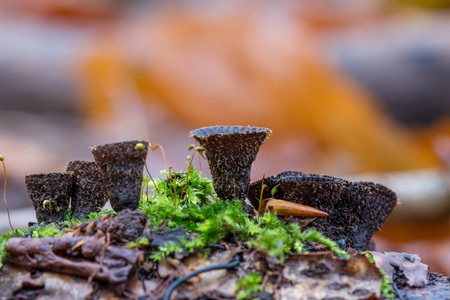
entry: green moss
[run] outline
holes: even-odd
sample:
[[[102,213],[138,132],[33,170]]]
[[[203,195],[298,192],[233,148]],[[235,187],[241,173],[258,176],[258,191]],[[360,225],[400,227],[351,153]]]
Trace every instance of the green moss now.
[[[8,231],[0,235],[0,269],[2,268],[3,264],[3,260],[7,254],[6,249],[6,244],[10,237],[12,237],[16,236],[16,233],[15,233],[18,229],[14,230],[16,231]]]
[[[389,276],[383,268],[379,267],[378,268],[383,276],[382,287],[382,293],[385,297],[393,299],[397,297],[393,291],[392,282],[389,277]],[[368,259],[371,263],[375,264],[375,261],[373,257],[369,252],[364,251],[360,254],[364,254]]]
[[[155,179],[155,184],[148,179],[147,175],[144,179],[144,184],[154,188],[156,187],[160,194],[155,197],[161,196],[164,198],[169,198],[172,200],[172,204],[181,205],[187,205],[191,204],[200,205],[208,202],[214,195],[214,189],[212,180],[203,177],[201,172],[198,172],[194,167],[190,167],[188,177],[186,172],[170,172],[170,179],[167,177],[166,179],[158,178]],[[167,171],[161,171],[161,174],[168,176],[169,172]],[[186,186],[186,178],[189,180]],[[147,195],[143,193],[143,197],[147,197]]]
[[[176,252],[180,252],[183,248],[191,252],[204,248],[209,244],[219,242],[225,239],[238,239],[247,244],[278,258],[283,263],[287,253],[304,253],[303,242],[317,241],[327,246],[335,253],[344,257],[350,257],[347,253],[339,248],[337,244],[314,229],[302,231],[298,224],[287,224],[278,219],[275,214],[268,212],[257,218],[250,217],[243,212],[243,206],[241,200],[227,201],[222,201],[215,196],[211,180],[202,177],[201,173],[192,168],[189,172],[189,179],[186,185],[186,173],[172,173],[170,178],[154,180],[160,192],[149,196],[144,193],[139,208],[148,215],[151,226],[155,229],[164,223],[173,228],[183,226],[190,235],[191,239],[184,239],[177,245],[167,245],[152,253],[151,258],[156,260]],[[183,196],[181,200],[176,203],[172,199],[174,194]],[[143,183],[153,187],[152,183],[147,179]],[[182,189],[186,186],[186,192],[182,194]],[[162,173],[168,175],[167,171]]]
[[[238,279],[237,286],[237,291],[236,289],[238,299],[246,299],[253,293],[261,291],[263,289],[263,285],[261,284],[262,280],[262,276],[258,274],[254,271],[252,271],[243,278],[239,280]]]

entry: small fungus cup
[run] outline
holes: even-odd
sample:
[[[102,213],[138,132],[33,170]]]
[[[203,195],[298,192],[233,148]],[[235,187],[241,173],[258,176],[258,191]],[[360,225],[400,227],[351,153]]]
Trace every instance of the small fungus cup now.
[[[269,198],[273,188],[275,198],[313,207],[329,213],[328,217],[315,219],[304,226],[314,227],[328,237],[336,241],[340,240],[345,242],[345,246],[354,248],[359,251],[366,250],[371,237],[379,230],[392,211],[397,202],[397,196],[393,191],[382,185],[369,182],[352,182],[331,176],[314,174],[306,174],[299,172],[285,172],[271,177],[265,178],[264,183],[265,187],[262,193],[262,199]],[[261,195],[262,180],[250,184],[249,199],[253,206],[257,209]],[[295,222],[300,220],[290,219]]]
[[[72,217],[76,219],[87,218],[91,212],[98,212],[105,204],[108,199],[103,184],[103,176],[96,162],[80,161],[70,161],[66,167],[66,171],[74,175],[71,205],[72,213]]]
[[[91,149],[95,159],[102,173],[104,181],[104,186],[112,207],[117,212],[126,209],[134,210],[138,208],[140,199],[141,188],[143,177],[143,170],[148,151],[148,141],[140,140],[127,141],[96,146]]]
[[[271,130],[267,128],[257,127],[233,126],[216,126],[197,129],[190,132],[190,136],[196,139],[205,149],[205,153],[209,166],[214,184],[214,188],[219,198],[223,200],[242,199],[246,198],[250,182],[250,176],[251,166],[255,159],[260,147],[266,138],[271,134]]]
[[[41,173],[39,174],[31,174],[25,176],[25,180],[26,186],[35,210],[36,216],[38,223],[48,224],[52,222],[60,222],[64,221],[64,215],[69,207],[70,197],[72,193],[73,179],[73,175],[69,173]]]

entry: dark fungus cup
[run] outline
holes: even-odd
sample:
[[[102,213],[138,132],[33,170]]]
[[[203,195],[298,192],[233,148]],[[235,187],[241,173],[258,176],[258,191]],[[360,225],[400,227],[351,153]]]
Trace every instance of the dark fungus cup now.
[[[133,210],[138,208],[140,199],[141,188],[143,177],[143,170],[148,151],[148,141],[140,140],[135,140],[102,145],[93,147],[92,152],[96,162],[100,168],[104,181],[104,186],[112,207],[117,212],[125,209],[129,209]],[[141,143],[143,147],[136,146]]]
[[[391,190],[383,185],[370,182],[354,182],[353,186],[359,186],[358,190],[361,197],[365,199],[365,204],[362,208],[361,213],[361,217],[356,222],[357,228],[353,244],[356,250],[366,249],[371,238],[376,232],[380,230],[382,226],[394,209],[398,201],[397,195]]]
[[[267,128],[257,127],[233,126],[216,126],[197,129],[190,132],[190,137],[194,137],[205,149],[205,153],[209,166],[214,184],[214,188],[219,198],[225,200],[231,200],[235,198],[242,199],[246,198],[250,182],[250,176],[251,166],[255,159],[260,147],[266,138],[271,134],[271,130]]]
[[[318,218],[311,222],[311,226],[315,227],[327,236],[331,235],[331,229],[330,224],[332,217],[336,215],[335,211],[339,200],[347,182],[345,180],[324,175],[312,174],[306,174],[299,172],[294,172],[290,171],[281,173],[276,176],[269,177],[264,180],[265,187],[263,191],[263,199],[271,197],[271,192],[275,187],[274,196],[275,199],[280,199],[312,207],[324,211],[330,215],[328,217]],[[249,194],[249,199],[254,207],[258,207],[261,193],[262,184],[262,180],[251,184]]]
[[[35,210],[38,223],[43,223],[47,224],[53,222],[60,222],[64,221],[64,215],[69,207],[70,197],[72,193],[73,179],[73,175],[69,173],[41,173],[26,175],[25,178],[26,186]]]
[[[98,212],[105,205],[107,198],[103,183],[103,177],[97,163],[85,161],[70,161],[66,167],[66,172],[73,174],[73,185],[71,205],[72,213],[73,218],[79,219],[88,217],[91,212]]]
[[[397,196],[393,191],[382,185],[369,182],[350,182],[346,180],[325,175],[305,174],[298,172],[284,172],[275,176],[269,177],[264,180],[265,187],[262,195],[263,199],[271,197],[271,190],[276,187],[274,195],[275,198],[293,202],[317,208],[328,213],[329,217],[317,218],[309,223],[307,227],[314,227],[330,238],[336,241],[340,240],[345,242],[346,247],[351,247],[360,251],[366,249],[371,238],[381,227],[392,211],[397,202]],[[251,184],[249,190],[249,199],[254,207],[258,208],[262,185],[261,180]]]

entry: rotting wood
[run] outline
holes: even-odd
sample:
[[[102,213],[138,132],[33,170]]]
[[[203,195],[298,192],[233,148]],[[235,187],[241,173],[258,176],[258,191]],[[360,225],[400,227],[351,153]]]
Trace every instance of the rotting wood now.
[[[104,237],[99,238],[95,237],[62,237],[58,238],[12,238],[7,241],[6,250],[12,255],[6,261],[13,265],[34,268],[69,275],[74,275],[85,278],[89,278],[91,274],[96,273],[93,279],[115,285],[118,285],[127,281],[136,271],[136,267],[138,262],[143,260],[143,252],[122,247],[107,245]],[[103,249],[105,249],[102,264],[101,260]]]

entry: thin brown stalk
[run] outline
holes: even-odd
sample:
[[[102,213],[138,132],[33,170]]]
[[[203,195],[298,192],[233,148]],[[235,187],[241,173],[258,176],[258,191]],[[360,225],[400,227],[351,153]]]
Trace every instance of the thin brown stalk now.
[[[202,172],[202,168],[201,163],[200,155],[198,152],[198,156],[197,154],[199,163],[199,168],[200,172]]]
[[[201,163],[200,156],[202,156],[200,151],[204,151],[203,147],[196,147],[192,155],[188,160],[189,162],[185,167],[183,171],[184,173],[187,167],[186,176],[186,181],[183,189],[180,195],[178,202],[181,203],[181,200],[183,196],[183,194],[185,194],[187,190],[187,185],[188,185],[190,169],[191,169],[193,161],[195,154],[197,154],[199,161],[199,167],[201,172]],[[194,148],[193,144],[188,147],[188,150],[190,150]],[[189,204],[189,203],[187,200],[186,203],[187,207]]]
[[[176,172],[173,166],[170,166],[169,169],[169,179],[171,191],[172,200],[174,204],[175,207],[178,208],[178,203],[175,202],[176,195],[177,193],[176,186]],[[171,181],[171,174],[170,176],[172,169],[174,176],[173,181]],[[172,182],[174,182],[175,182],[175,185],[173,187],[173,191],[172,188]]]
[[[169,169],[166,158],[165,152],[163,146],[159,145],[155,145],[154,147],[153,145],[151,149],[154,150],[159,148],[162,154],[166,169],[168,171]]]
[[[186,175],[186,180],[185,185],[181,193],[180,192],[179,202],[181,202],[182,197],[185,192],[186,194],[187,188],[189,177],[190,169],[191,169],[194,156],[197,151],[198,153],[197,149],[196,149],[191,157],[191,158],[188,165]],[[186,203],[188,207],[188,200]]]
[[[183,170],[183,173],[186,172],[187,167],[189,166],[189,161],[190,163],[191,156],[188,155],[186,158],[186,162]]]
[[[158,189],[154,180],[150,173],[148,168],[146,162],[144,164],[146,171],[154,185],[155,188],[158,193],[159,194],[160,194],[159,189]],[[147,200],[148,198],[148,183],[147,185]]]
[[[4,184],[4,194],[3,192],[5,206],[7,211],[8,219],[11,230],[14,230],[14,227],[13,229],[10,217],[10,212],[7,204],[6,195],[7,177],[5,162],[3,156],[0,156],[2,158],[1,160],[3,164],[3,168],[5,177]]]
[[[262,213],[263,207],[262,200],[263,192],[265,187],[264,184],[265,174],[263,174],[262,183],[262,185],[260,195],[258,211],[258,215],[260,215]]]

